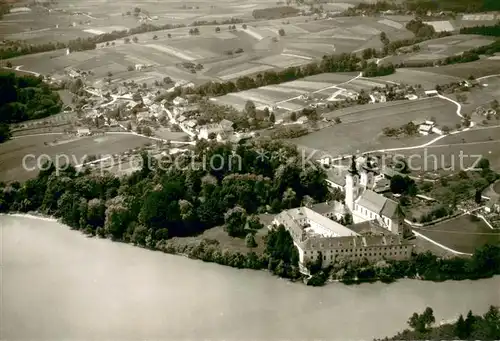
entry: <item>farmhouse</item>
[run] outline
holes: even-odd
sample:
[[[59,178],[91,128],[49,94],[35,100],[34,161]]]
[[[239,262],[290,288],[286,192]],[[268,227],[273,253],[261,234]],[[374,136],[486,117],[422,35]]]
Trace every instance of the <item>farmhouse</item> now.
[[[425,136],[430,134],[432,131],[433,126],[431,125],[425,124],[421,124],[419,127],[419,132],[420,134]]]
[[[188,104],[188,101],[185,99],[179,96],[178,96],[173,100],[173,104],[176,106],[184,106]]]
[[[189,129],[194,129],[192,128],[196,127],[197,123],[195,120],[188,120],[183,123],[183,126],[187,127]]]
[[[227,139],[229,134],[233,132],[232,122],[227,120],[223,120],[226,122],[214,123],[205,125],[200,127],[198,137],[200,139],[204,139],[209,140],[212,136],[216,137],[218,141],[221,141]]]
[[[78,128],[77,131],[77,135],[81,137],[86,136],[92,135],[91,134],[90,129],[88,128]]]
[[[427,90],[426,92],[425,90],[425,95],[429,97],[433,97],[439,95],[439,94],[437,90]]]
[[[489,200],[484,207],[484,211],[487,213],[500,213],[500,202],[497,197],[496,200]]]

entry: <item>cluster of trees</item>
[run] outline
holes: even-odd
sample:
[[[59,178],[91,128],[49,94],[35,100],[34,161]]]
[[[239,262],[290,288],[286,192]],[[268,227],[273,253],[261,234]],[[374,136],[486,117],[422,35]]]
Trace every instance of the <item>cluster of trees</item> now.
[[[472,257],[467,258],[458,256],[451,258],[440,258],[430,252],[413,254],[409,260],[396,261],[392,260],[381,261],[377,263],[371,263],[366,260],[352,261],[348,259],[340,260],[328,268],[320,269],[313,267],[309,268],[313,277],[312,285],[319,286],[329,279],[338,280],[348,284],[379,281],[389,283],[402,278],[418,278],[424,280],[434,281],[457,280],[488,278],[500,274],[500,245],[487,245],[477,248]]]
[[[288,126],[278,127],[273,131],[271,137],[274,139],[291,139],[300,137],[308,134],[308,129],[304,127],[295,125],[291,125],[293,126]]]
[[[364,68],[363,73],[363,77],[373,77],[384,76],[392,74],[395,72],[395,68],[393,64],[392,63],[384,64],[377,65],[375,62],[371,62],[367,64],[366,68]]]
[[[477,167],[483,170],[474,174],[468,174],[464,171],[459,172],[456,176],[447,178],[441,178],[439,184],[432,190],[432,196],[439,201],[447,205],[451,205],[452,207],[456,207],[458,203],[474,199],[477,192],[482,191],[490,184],[498,179],[498,175],[489,168],[489,163],[487,159],[482,159]]]
[[[197,26],[216,25],[231,25],[243,23],[243,19],[239,18],[229,18],[231,19],[227,19],[220,21],[215,20],[209,21],[204,20],[202,21],[195,21],[190,25],[193,26]]]
[[[420,217],[419,220],[420,223],[428,223],[436,220],[442,218],[449,216],[455,213],[454,209],[455,208],[444,205],[439,205],[435,207],[430,211]]]
[[[424,23],[420,18],[417,18],[412,20],[406,24],[406,28],[410,31],[414,33],[417,38],[422,38],[431,37],[435,36],[436,33],[434,27],[430,25]]]
[[[61,112],[62,103],[57,92],[52,91],[48,85],[42,81],[44,79],[31,76],[17,76],[13,73],[0,72],[0,142],[5,141],[10,136],[7,124],[20,122],[32,119],[39,119]]]
[[[409,318],[408,323],[412,330],[407,329],[393,337],[382,339],[386,341],[393,340],[431,340],[435,341],[442,340],[478,340],[491,341],[500,339],[500,315],[499,308],[495,306],[490,306],[487,312],[482,315],[474,315],[470,309],[466,317],[461,314],[455,322],[435,326],[436,319],[435,319],[432,308],[427,307],[422,314],[415,313]]]
[[[278,7],[268,8],[254,10],[251,15],[256,19],[267,20],[276,19],[293,16],[297,15],[300,11],[294,7],[288,6],[282,6]]]
[[[298,206],[306,195],[316,201],[324,201],[329,193],[326,184],[324,171],[313,166],[303,165],[296,147],[268,139],[237,146],[199,140],[192,155],[185,155],[183,159],[177,159],[174,165],[171,160],[158,160],[142,154],[143,168],[127,177],[119,178],[109,174],[99,175],[86,171],[77,173],[74,168],[56,170],[53,165],[49,165],[40,172],[37,178],[29,180],[22,184],[16,182],[7,186],[3,184],[0,193],[0,211],[37,211],[60,218],[67,225],[84,233],[142,245],[154,246],[159,242],[172,238],[196,235],[212,227],[226,225],[226,230],[231,236],[244,237],[242,224],[248,222],[252,227],[252,215],[265,212],[279,212],[285,208]],[[284,263],[291,264],[291,258]]]
[[[397,194],[402,194],[410,196],[415,196],[418,191],[415,181],[409,177],[404,175],[396,174],[390,180],[390,189],[392,193]]]
[[[384,135],[390,137],[398,137],[402,135],[411,136],[415,136],[418,132],[418,126],[416,125],[412,122],[407,122],[409,123],[405,124],[398,128],[385,127],[383,130]]]

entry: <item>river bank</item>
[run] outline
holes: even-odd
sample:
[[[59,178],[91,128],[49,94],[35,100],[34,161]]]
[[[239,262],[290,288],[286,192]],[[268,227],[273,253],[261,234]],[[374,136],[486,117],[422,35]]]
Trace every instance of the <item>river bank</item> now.
[[[478,251],[470,258],[457,257],[450,259],[441,259],[431,253],[415,254],[410,261],[386,261],[370,264],[366,262],[354,263],[345,261],[325,269],[312,269],[312,275],[306,276],[300,273],[298,267],[290,267],[273,264],[273,259],[265,252],[257,253],[251,249],[246,253],[226,250],[217,240],[203,239],[191,239],[185,243],[182,238],[174,238],[150,244],[146,241],[145,245],[129,244],[133,246],[138,246],[144,249],[166,253],[240,269],[266,270],[272,274],[294,281],[301,281],[310,286],[322,286],[327,283],[338,282],[347,285],[378,282],[389,283],[403,279],[408,279],[441,282],[448,280],[474,280],[491,277],[500,274],[500,246],[486,246]],[[34,212],[6,214],[8,216],[35,219],[51,222],[60,222],[54,217],[48,216]]]
[[[275,279],[262,271],[233,270],[223,266],[192,261],[184,257],[177,257],[99,238],[87,238],[56,222],[15,216],[0,216],[0,225],[3,250],[2,268],[3,314],[2,337],[9,340],[139,340],[150,339],[173,340],[204,339],[257,340],[366,340],[393,335],[405,328],[407,319],[416,311],[423,311],[428,305],[433,307],[437,321],[451,319],[470,310],[481,314],[499,300],[497,289],[500,284],[500,277],[473,281],[448,281],[440,283],[403,279],[389,285],[380,282],[353,286],[334,283],[324,287],[311,289],[297,283]]]

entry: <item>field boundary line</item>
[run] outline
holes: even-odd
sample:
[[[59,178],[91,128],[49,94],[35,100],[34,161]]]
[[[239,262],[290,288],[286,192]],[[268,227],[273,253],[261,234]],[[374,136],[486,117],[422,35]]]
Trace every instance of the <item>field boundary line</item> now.
[[[420,237],[425,240],[430,242],[435,245],[445,250],[458,255],[463,255],[472,256],[472,254],[460,252],[452,249],[443,245],[420,233],[413,230],[413,233],[418,237]]]

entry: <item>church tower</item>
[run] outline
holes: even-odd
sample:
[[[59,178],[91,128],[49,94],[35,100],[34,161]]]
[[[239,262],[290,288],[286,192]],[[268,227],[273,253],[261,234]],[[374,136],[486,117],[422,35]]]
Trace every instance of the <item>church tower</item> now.
[[[356,161],[355,156],[352,156],[351,164],[347,172],[345,182],[345,203],[351,213],[354,209],[354,200],[357,198],[359,181],[359,176],[356,165]]]
[[[360,175],[360,184],[363,188],[364,189],[373,189],[374,185],[374,174],[372,166],[371,160],[367,157],[365,165],[361,168]]]

